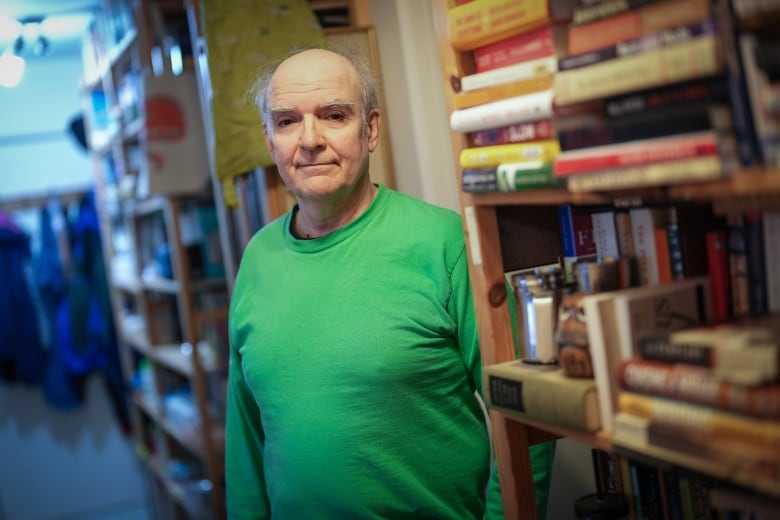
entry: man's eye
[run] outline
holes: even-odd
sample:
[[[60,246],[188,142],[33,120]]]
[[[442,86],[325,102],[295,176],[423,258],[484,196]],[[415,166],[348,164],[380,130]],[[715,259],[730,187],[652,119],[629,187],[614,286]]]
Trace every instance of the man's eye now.
[[[286,119],[281,119],[277,120],[276,125],[278,127],[284,127],[288,126],[292,123],[292,119],[284,118]]]
[[[329,113],[326,118],[330,121],[342,121],[346,118],[345,117],[343,113],[336,112],[332,113]]]

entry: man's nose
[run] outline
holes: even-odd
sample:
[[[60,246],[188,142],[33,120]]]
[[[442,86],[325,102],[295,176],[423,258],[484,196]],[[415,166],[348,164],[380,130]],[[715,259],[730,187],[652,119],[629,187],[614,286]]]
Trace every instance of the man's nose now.
[[[323,134],[320,132],[319,123],[314,115],[305,115],[303,120],[300,138],[300,145],[306,148],[317,148],[323,144]]]

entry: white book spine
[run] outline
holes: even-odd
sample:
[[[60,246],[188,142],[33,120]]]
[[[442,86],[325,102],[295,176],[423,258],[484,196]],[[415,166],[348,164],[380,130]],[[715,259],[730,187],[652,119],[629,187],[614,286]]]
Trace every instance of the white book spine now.
[[[598,212],[590,214],[593,226],[593,234],[597,255],[602,259],[616,259],[620,256],[617,238],[614,215],[614,211],[607,211],[605,212]]]
[[[554,55],[502,67],[483,72],[463,76],[461,79],[461,90],[464,92],[469,92],[480,89],[543,76],[556,73],[557,67],[557,59]]]
[[[635,254],[639,265],[639,275],[641,285],[657,285],[659,282],[659,270],[655,247],[654,226],[653,210],[647,207],[631,208],[630,215],[633,242]]]
[[[546,90],[466,108],[453,111],[450,117],[450,126],[452,131],[462,133],[498,127],[518,123],[548,118],[552,117],[553,109],[553,90]]]

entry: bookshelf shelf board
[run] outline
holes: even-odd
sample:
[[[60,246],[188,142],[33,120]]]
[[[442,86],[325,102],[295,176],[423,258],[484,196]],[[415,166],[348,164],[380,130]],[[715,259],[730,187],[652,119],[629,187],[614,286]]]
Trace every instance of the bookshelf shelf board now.
[[[166,472],[159,461],[155,457],[141,457],[143,461],[152,474],[162,483],[168,493],[176,502],[180,506],[187,512],[189,517],[194,518],[203,518],[203,515],[198,515],[197,512],[193,511],[187,499],[183,486],[171,478]]]
[[[602,204],[610,201],[610,198],[596,193],[570,193],[562,188],[552,190],[533,190],[510,192],[499,192],[471,194],[470,198],[474,205],[481,206],[535,205],[574,204]]]
[[[181,289],[181,285],[178,281],[159,277],[143,280],[143,288],[148,291],[170,294],[177,294]]]
[[[693,199],[707,200],[737,197],[776,196],[780,195],[780,169],[758,167],[747,169],[737,172],[728,178],[716,181],[694,184],[686,184],[670,187],[669,192],[671,197],[677,199]]]
[[[146,330],[144,328],[139,330],[122,330],[122,335],[121,333],[122,340],[130,345],[140,353],[148,357],[151,347]]]
[[[538,438],[534,443],[547,441],[553,438],[570,438],[582,443],[604,451],[610,451],[612,448],[612,441],[611,436],[600,432],[593,434],[586,433],[568,428],[560,427],[546,423],[531,420],[498,412],[504,417],[509,420],[523,424],[531,429],[529,432],[529,439]]]
[[[165,416],[159,406],[153,406],[141,397],[134,395],[133,400],[138,407],[142,409],[147,416],[158,425],[166,433],[180,445],[197,457],[203,457],[203,451],[199,442],[192,439],[171,423]]]
[[[191,356],[183,353],[179,345],[165,345],[163,346],[156,346],[148,349],[149,358],[153,361],[167,368],[188,378],[192,376],[193,372],[193,366]]]
[[[116,288],[130,294],[137,294],[140,292],[141,286],[139,281],[136,277],[113,275],[111,281],[112,285]]]

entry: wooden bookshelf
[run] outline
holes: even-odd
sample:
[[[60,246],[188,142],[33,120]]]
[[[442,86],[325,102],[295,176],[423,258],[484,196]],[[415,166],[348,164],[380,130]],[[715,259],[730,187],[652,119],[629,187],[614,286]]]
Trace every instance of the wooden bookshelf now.
[[[538,209],[563,204],[609,206],[616,208],[628,208],[650,203],[691,204],[707,205],[717,214],[754,209],[780,209],[780,170],[758,166],[738,170],[720,180],[598,192],[571,193],[564,189],[485,193],[460,193],[460,199],[469,253],[470,269],[484,365],[489,365],[513,360],[515,355],[509,309],[504,277],[506,238],[501,222],[509,209],[518,216],[532,246],[520,244],[514,248],[520,250],[512,261],[525,267],[543,264],[539,258],[555,263],[562,253],[555,241],[536,240],[530,235],[543,229]],[[751,480],[737,471],[692,456],[682,457],[661,449],[641,450],[634,446],[616,444],[609,434],[589,435],[551,425],[506,415],[492,409],[490,413],[506,518],[537,518],[537,513],[528,450],[528,446],[555,438],[570,438],[589,446],[650,461],[661,467],[680,467],[757,491],[775,495],[780,491],[777,482]],[[473,52],[456,52],[450,45],[447,10],[457,6],[456,0],[431,0],[447,108],[450,113],[456,108],[453,99],[461,77],[475,71]],[[461,151],[469,146],[466,134],[451,132],[452,155],[457,166]],[[460,170],[453,175],[453,181],[460,187]]]

